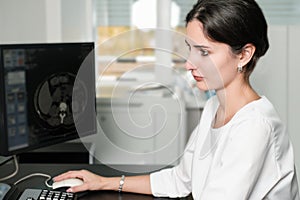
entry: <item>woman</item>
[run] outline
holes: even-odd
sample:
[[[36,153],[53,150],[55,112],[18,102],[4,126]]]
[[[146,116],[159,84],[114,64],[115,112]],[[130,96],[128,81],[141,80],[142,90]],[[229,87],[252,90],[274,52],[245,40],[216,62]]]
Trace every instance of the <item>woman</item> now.
[[[250,84],[249,77],[259,58],[265,54],[268,48],[267,27],[266,21],[260,8],[254,0],[199,0],[188,14],[186,18],[187,27],[187,35],[186,42],[190,50],[190,55],[185,67],[190,71],[197,83],[198,88],[202,90],[215,90],[217,95],[208,100],[204,109],[200,123],[192,134],[179,165],[172,168],[153,173],[149,175],[128,177],[120,181],[120,177],[107,178],[93,174],[87,171],[71,171],[54,178],[56,182],[67,178],[76,177],[83,179],[84,185],[70,188],[69,191],[74,192],[86,190],[119,190],[160,196],[179,197],[187,196],[192,192],[194,199],[214,200],[219,199],[237,200],[248,199],[256,200],[260,199],[283,200],[299,199],[298,187],[294,165],[294,157],[292,147],[285,128],[272,105],[267,98],[256,93]]]

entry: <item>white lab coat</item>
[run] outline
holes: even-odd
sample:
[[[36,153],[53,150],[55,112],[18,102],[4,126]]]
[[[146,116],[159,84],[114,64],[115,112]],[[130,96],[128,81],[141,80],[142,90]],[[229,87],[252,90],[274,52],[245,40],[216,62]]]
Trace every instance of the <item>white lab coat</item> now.
[[[193,132],[178,166],[150,174],[151,189],[154,196],[182,197],[189,195],[191,192],[195,200],[274,200],[299,200],[298,186],[294,164],[294,156],[292,147],[286,130],[278,116],[274,108],[267,98],[263,96],[259,100],[249,103],[236,113],[235,115],[227,124],[220,128],[214,129],[211,126],[213,120],[219,103],[217,97],[212,97],[207,103],[203,111],[200,123]]]

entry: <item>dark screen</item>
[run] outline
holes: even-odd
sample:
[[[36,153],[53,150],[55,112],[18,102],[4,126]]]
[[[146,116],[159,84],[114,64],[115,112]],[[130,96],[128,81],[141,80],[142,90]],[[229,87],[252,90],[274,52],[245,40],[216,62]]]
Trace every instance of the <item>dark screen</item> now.
[[[1,123],[0,138],[1,140],[0,155],[10,155],[58,143],[94,133],[96,129],[95,104],[95,78],[94,47],[94,43],[60,43],[48,44],[28,44],[0,45],[0,67],[1,73],[0,77],[1,93]]]

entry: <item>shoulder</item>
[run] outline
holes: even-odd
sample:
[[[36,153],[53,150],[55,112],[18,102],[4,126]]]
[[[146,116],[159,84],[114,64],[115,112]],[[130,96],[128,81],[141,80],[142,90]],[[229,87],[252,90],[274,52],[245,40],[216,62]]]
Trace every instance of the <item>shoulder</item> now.
[[[250,103],[240,110],[239,114],[238,112],[238,117],[249,122],[254,121],[259,124],[263,124],[268,125],[273,128],[279,125],[283,125],[281,120],[273,105],[267,98],[263,96],[258,100],[254,101]]]
[[[262,98],[247,105],[239,111],[236,115],[234,120],[233,120],[231,132],[232,130],[235,134],[240,133],[240,134],[244,133],[244,134],[248,133],[252,135],[256,135],[259,137],[270,137],[274,138],[276,134],[280,133],[285,134],[285,128],[276,111],[272,104],[266,97],[262,97]]]

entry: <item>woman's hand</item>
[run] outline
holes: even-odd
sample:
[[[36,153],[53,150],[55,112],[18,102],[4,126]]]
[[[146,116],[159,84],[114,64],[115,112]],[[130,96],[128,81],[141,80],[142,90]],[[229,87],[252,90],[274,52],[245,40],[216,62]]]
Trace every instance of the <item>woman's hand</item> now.
[[[54,182],[60,181],[71,178],[77,178],[82,179],[84,183],[82,185],[71,187],[66,191],[75,193],[90,190],[111,190],[118,191],[120,182],[121,176],[115,177],[104,177],[93,173],[86,170],[81,170],[77,171],[69,171],[53,178]],[[150,175],[143,175],[139,176],[126,176],[122,191],[127,192],[139,193],[144,194],[152,194],[151,190],[150,181]]]
[[[77,193],[75,192],[80,192],[88,190],[99,190],[104,189],[105,177],[100,176],[86,170],[81,170],[77,171],[69,171],[53,178],[53,181],[56,182],[71,178],[78,178],[82,180],[83,180],[84,183],[82,185],[71,187],[66,191],[68,192],[72,192]]]

